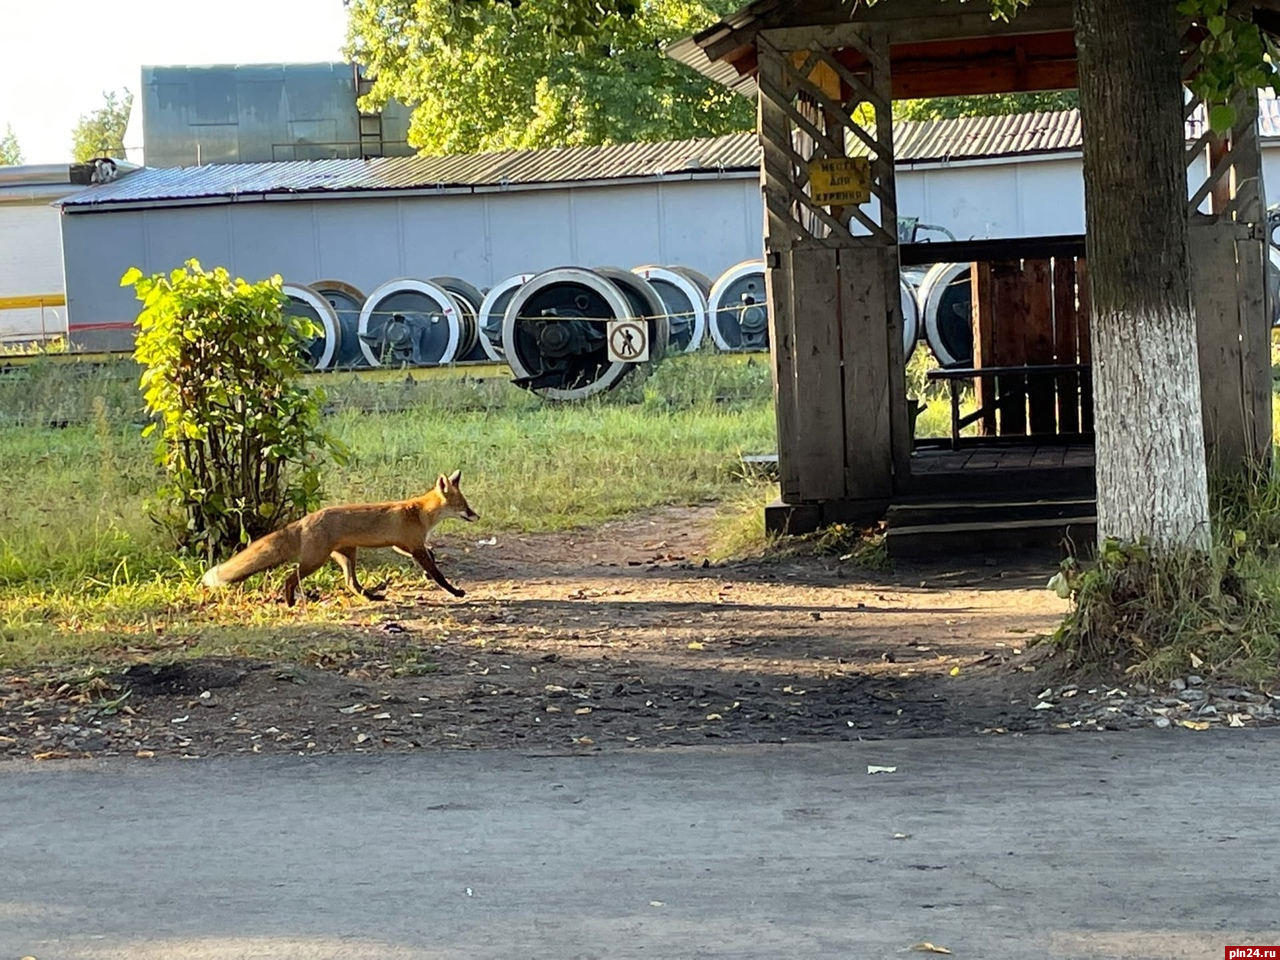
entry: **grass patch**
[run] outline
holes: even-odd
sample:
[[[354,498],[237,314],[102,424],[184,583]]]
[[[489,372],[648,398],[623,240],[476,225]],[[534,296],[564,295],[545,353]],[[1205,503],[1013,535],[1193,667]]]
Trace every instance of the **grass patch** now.
[[[1158,682],[1192,673],[1257,684],[1273,680],[1280,665],[1280,479],[1273,475],[1260,482],[1214,482],[1213,544],[1207,555],[1185,554],[1152,558],[1143,546],[1104,544],[1096,560],[1087,568],[1068,560],[1055,583],[1061,594],[1072,597],[1072,609],[1052,640],[1065,651],[1070,668],[1121,671]]]
[[[928,372],[939,367],[937,360],[925,345],[920,344],[906,366],[907,395],[920,404],[920,411],[915,424],[914,437],[919,438],[949,438],[951,434],[950,388],[948,382],[928,380]],[[960,410],[962,417],[977,410],[976,395],[972,381],[961,384]],[[961,429],[961,437],[978,437],[978,423],[973,423]]]
[[[813,549],[817,554],[837,556],[842,562],[850,562],[855,566],[865,570],[880,571],[889,569],[891,565],[882,525],[864,526],[836,523],[812,535]]]
[[[323,570],[307,586],[322,592],[326,601],[291,610],[250,591],[210,597],[197,585],[201,565],[174,553],[144,511],[143,502],[160,480],[150,442],[139,437],[141,414],[136,365],[125,361],[100,367],[36,362],[0,377],[0,454],[6,466],[0,484],[0,667],[135,657],[157,650],[176,657],[208,654],[275,655],[274,645],[306,624],[341,625],[369,608],[347,598],[335,568]],[[643,380],[582,404],[552,404],[502,381],[430,380],[419,383],[326,382],[326,426],[352,450],[349,463],[325,472],[326,502],[398,499],[425,491],[440,473],[463,470],[463,489],[482,519],[466,528],[466,537],[484,538],[498,532],[542,532],[584,526],[662,505],[689,505],[732,498],[751,487],[741,467],[742,454],[773,451],[775,425],[769,367],[758,359],[696,355],[669,359]],[[417,570],[391,558],[361,575],[371,585],[385,579],[411,591],[423,582]],[[442,529],[446,538],[461,531],[456,525]]]
[[[62,354],[70,352],[70,346],[65,337],[55,336],[47,340],[9,341],[0,342],[0,357],[23,357],[56,354]]]
[[[0,366],[0,428],[27,427],[56,429],[92,423],[98,406],[114,425],[144,424],[146,419],[142,396],[137,386],[142,369],[127,356],[98,364],[81,361],[57,361],[44,354],[20,365]]]
[[[869,527],[838,523],[809,534],[785,537],[770,534],[765,530],[764,507],[778,496],[777,484],[758,480],[748,483],[731,499],[723,503],[716,516],[710,553],[712,560],[742,559],[783,560],[791,557],[816,555],[831,556],[864,570],[883,571],[891,566],[881,525]]]
[[[778,484],[758,478],[743,479],[742,485],[719,505],[712,528],[712,537],[708,552],[710,559],[717,562],[733,559],[760,559],[777,555],[783,539],[765,532],[764,507],[778,497]]]

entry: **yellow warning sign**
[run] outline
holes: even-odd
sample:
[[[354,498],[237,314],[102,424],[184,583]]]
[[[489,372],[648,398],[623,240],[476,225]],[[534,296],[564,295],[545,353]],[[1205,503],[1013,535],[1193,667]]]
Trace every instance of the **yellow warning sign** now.
[[[809,162],[808,169],[811,198],[816,205],[837,206],[863,204],[870,200],[871,173],[869,158],[862,157],[846,158],[820,158]]]

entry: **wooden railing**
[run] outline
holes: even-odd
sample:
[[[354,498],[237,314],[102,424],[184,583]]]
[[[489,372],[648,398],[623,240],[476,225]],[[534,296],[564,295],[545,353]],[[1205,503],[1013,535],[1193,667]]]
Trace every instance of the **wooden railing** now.
[[[1092,434],[1091,366],[1078,363],[933,369],[926,375],[931,381],[947,381],[950,393],[952,449],[959,449],[962,429],[975,423],[994,423],[997,416],[1007,417],[1025,426],[1016,433],[1032,437],[1055,437],[1063,440],[1084,438]],[[980,379],[985,387],[980,392],[977,410],[962,416],[960,410],[961,383]],[[1085,398],[1088,409],[1077,411],[1073,403],[1081,397]],[[1014,432],[1002,429],[999,434],[1008,437]]]

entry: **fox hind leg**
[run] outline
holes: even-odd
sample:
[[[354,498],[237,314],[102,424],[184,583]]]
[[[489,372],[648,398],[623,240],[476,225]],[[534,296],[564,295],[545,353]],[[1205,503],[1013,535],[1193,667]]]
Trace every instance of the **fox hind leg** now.
[[[307,594],[302,588],[300,583],[301,579],[300,568],[294,568],[288,575],[283,585],[283,592],[286,605],[290,607],[295,605],[300,596],[302,600],[307,601]]]
[[[358,581],[356,571],[356,559],[357,551],[355,547],[350,547],[335,551],[331,555],[343,572],[345,583],[352,592],[370,600],[382,600],[386,598],[376,589],[371,590],[361,587]]]
[[[304,553],[296,569],[290,573],[284,584],[285,599],[288,606],[293,606],[299,594],[306,600],[306,595],[301,586],[301,581],[322,567],[328,558],[323,556],[317,559]]]

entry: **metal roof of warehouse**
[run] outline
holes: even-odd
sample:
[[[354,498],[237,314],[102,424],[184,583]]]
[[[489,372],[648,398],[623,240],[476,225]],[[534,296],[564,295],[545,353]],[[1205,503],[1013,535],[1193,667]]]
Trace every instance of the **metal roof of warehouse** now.
[[[712,176],[727,172],[756,172],[761,156],[755,132],[703,139],[444,156],[322,160],[227,164],[172,168],[145,168],[111,183],[92,187],[59,201],[64,207],[89,208],[112,204],[248,198],[273,195],[461,189],[509,188],[671,177]],[[1082,147],[1079,111],[1063,111],[926,121],[901,121],[894,125],[897,163],[911,164],[1007,158],[1077,152]],[[1273,95],[1260,97],[1260,135],[1264,138],[1280,138],[1280,105]],[[1204,120],[1197,114],[1187,124],[1188,141],[1200,136]]]
[[[925,121],[901,121],[894,124],[896,162],[907,164],[986,159],[1077,152],[1082,149],[1082,131],[1079,110],[1071,110]],[[1280,139],[1280,102],[1271,91],[1259,91],[1259,137],[1265,139]],[[1198,139],[1205,129],[1204,111],[1202,106],[1194,112],[1185,126],[1188,143]]]
[[[116,203],[249,196],[273,194],[419,190],[531,186],[698,175],[706,176],[732,170],[753,171],[758,168],[759,150],[754,132],[714,138],[442,156],[348,159],[223,164],[173,168],[149,168],[67,199],[63,206],[87,206]]]
[[[918,163],[1011,157],[1079,150],[1081,145],[1080,123],[1077,110],[924,121],[902,121],[895,124],[894,151],[898,163]]]

